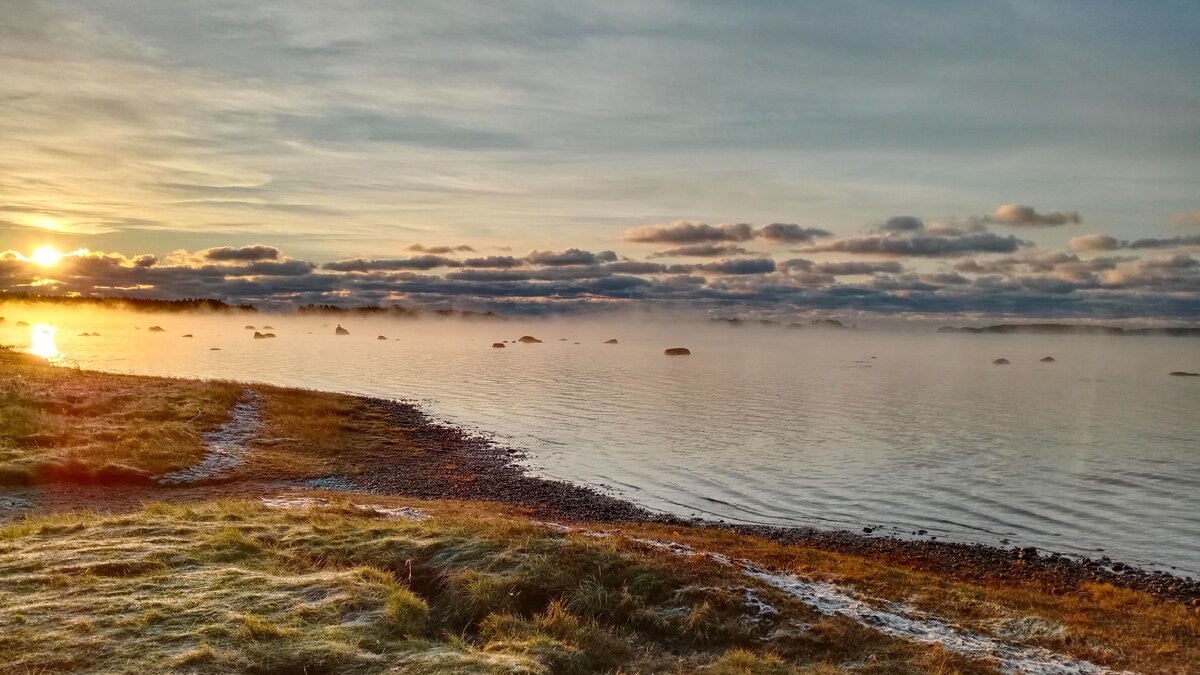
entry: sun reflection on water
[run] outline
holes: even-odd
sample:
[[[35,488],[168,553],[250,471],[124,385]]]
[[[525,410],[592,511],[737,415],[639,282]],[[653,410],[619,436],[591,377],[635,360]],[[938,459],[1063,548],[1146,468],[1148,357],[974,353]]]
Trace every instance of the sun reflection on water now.
[[[56,336],[57,330],[55,326],[44,323],[36,323],[31,328],[31,339],[29,353],[51,360],[57,360],[61,355],[56,346]]]

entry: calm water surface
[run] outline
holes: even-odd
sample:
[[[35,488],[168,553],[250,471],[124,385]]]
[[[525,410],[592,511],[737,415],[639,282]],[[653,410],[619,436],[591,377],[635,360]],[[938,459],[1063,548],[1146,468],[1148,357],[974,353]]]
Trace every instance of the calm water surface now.
[[[1200,341],[1191,339],[948,335],[878,331],[826,332],[678,323],[344,321],[352,336],[333,337],[334,321],[254,317],[249,323],[271,322],[279,339],[254,342],[242,327],[248,319],[93,315],[64,318],[59,314],[56,344],[67,364],[120,372],[236,379],[417,400],[437,417],[489,434],[528,453],[527,465],[540,474],[595,485],[653,509],[746,522],[859,529],[871,525],[906,537],[921,529],[940,538],[1003,545],[1031,545],[1068,553],[1097,555],[1200,573],[1200,378],[1167,377],[1171,370],[1200,370]],[[28,328],[16,329],[11,308],[0,342],[29,343]],[[492,349],[491,342],[536,334],[545,343]],[[692,348],[691,357],[668,358],[661,351],[673,345]],[[146,334],[152,322],[165,326],[167,334]],[[102,332],[102,337],[73,337],[84,329]],[[1000,356],[1013,362],[1005,368],[990,363]]]

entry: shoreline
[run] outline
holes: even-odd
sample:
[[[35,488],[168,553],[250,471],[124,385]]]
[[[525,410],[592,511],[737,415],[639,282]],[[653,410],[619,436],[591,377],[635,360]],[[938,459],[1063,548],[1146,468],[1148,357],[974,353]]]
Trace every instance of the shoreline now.
[[[360,410],[385,419],[393,432],[401,430],[424,451],[399,454],[380,447],[347,449],[346,460],[365,468],[356,474],[331,474],[305,479],[287,479],[222,477],[179,486],[151,484],[94,485],[85,483],[52,483],[28,486],[0,486],[0,521],[31,514],[85,510],[115,512],[136,509],[148,501],[190,502],[223,497],[255,497],[284,490],[360,493],[421,499],[495,502],[528,510],[532,516],[545,520],[605,524],[627,523],[721,530],[829,552],[860,556],[976,583],[1036,582],[1052,594],[1070,593],[1081,583],[1098,582],[1141,591],[1200,610],[1200,580],[1159,570],[1148,570],[1104,557],[1094,559],[1040,551],[1031,547],[1007,549],[980,543],[915,540],[886,536],[868,536],[845,530],[735,523],[654,512],[586,485],[532,475],[516,460],[522,454],[489,438],[434,419],[414,402],[338,393],[352,400]],[[299,393],[324,394],[313,390],[293,390]],[[82,371],[104,376],[113,375],[102,371]],[[249,390],[263,385],[247,384]]]

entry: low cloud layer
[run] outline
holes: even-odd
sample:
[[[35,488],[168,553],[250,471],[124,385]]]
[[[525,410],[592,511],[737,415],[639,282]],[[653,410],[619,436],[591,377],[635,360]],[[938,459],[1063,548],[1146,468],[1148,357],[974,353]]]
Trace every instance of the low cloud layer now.
[[[1067,243],[1071,250],[1083,252],[1096,251],[1111,251],[1121,249],[1160,249],[1190,247],[1200,246],[1200,235],[1192,235],[1163,238],[1143,238],[1131,240],[1122,240],[1112,236],[1100,234],[1092,234],[1073,238]]]
[[[642,243],[690,244],[721,242],[745,242],[755,238],[774,243],[801,243],[831,236],[830,232],[819,228],[803,227],[797,224],[781,223],[772,223],[756,229],[751,224],[745,223],[712,225],[687,221],[676,221],[668,225],[654,225],[633,229],[626,232],[623,238],[627,242]]]
[[[1067,212],[1054,210],[1045,212],[1038,212],[1034,207],[1018,204],[1008,204],[997,207],[993,215],[985,218],[987,222],[1016,227],[1050,227],[1081,223],[1082,219],[1078,212],[1073,211]]]
[[[955,236],[920,234],[910,236],[882,235],[870,235],[829,240],[798,249],[799,252],[810,253],[832,252],[862,255],[874,255],[894,257],[954,257],[979,253],[1011,253],[1029,244],[1012,235],[1000,235],[992,233],[969,233]]]
[[[803,249],[808,256],[779,261],[767,256],[730,256],[706,262],[662,262],[630,259],[615,252],[580,249],[534,250],[524,256],[455,257],[429,253],[403,258],[355,258],[320,264],[289,257],[273,246],[221,247],[159,256],[77,251],[50,265],[14,251],[0,253],[0,290],[59,294],[108,295],[172,299],[201,297],[280,308],[313,302],[343,305],[396,303],[520,313],[574,312],[628,306],[730,313],[769,312],[775,314],[807,312],[958,314],[1045,317],[1147,317],[1193,320],[1200,318],[1200,261],[1186,251],[1144,257],[1135,251],[1103,255],[1037,249],[1009,235],[976,232],[957,235],[934,235],[931,228],[902,227],[889,233],[816,242]],[[840,259],[848,253],[873,253],[874,259]]]

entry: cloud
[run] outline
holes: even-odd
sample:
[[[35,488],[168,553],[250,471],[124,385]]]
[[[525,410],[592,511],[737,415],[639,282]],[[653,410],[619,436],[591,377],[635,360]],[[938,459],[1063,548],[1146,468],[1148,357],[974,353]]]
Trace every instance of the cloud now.
[[[457,252],[475,252],[475,249],[468,245],[446,246],[447,245],[427,247],[419,243],[415,243],[407,247],[409,251],[440,255]]]
[[[832,236],[830,232],[817,228],[806,228],[795,224],[773,223],[764,226],[755,232],[754,236],[771,242],[788,243],[802,243],[809,242],[815,239]]]
[[[1095,251],[1110,251],[1115,250],[1121,247],[1121,242],[1114,237],[1108,235],[1096,234],[1090,234],[1072,238],[1068,241],[1068,246],[1071,250],[1084,252]]]
[[[1110,251],[1120,249],[1156,249],[1200,246],[1200,235],[1190,235],[1165,238],[1143,238],[1132,240],[1120,240],[1109,235],[1091,234],[1070,239],[1068,245],[1072,250],[1081,251]]]
[[[654,225],[628,230],[623,237],[626,241],[641,243],[697,244],[719,242],[742,242],[757,238],[774,243],[806,243],[818,238],[832,236],[828,231],[817,228],[807,228],[796,224],[782,223],[772,223],[757,229],[747,223],[711,225],[686,221],[676,221],[668,225]]]
[[[959,236],[917,235],[912,236],[870,235],[831,240],[826,242],[814,244],[798,250],[805,253],[833,252],[901,257],[955,257],[973,253],[1010,253],[1030,244],[1011,235],[1003,236],[990,233],[972,233]]]
[[[606,265],[606,269],[616,273],[627,274],[659,274],[666,271],[666,266],[662,264],[649,262],[628,261],[612,262]]]
[[[925,224],[921,219],[913,216],[897,216],[888,219],[880,228],[883,232],[917,232],[925,229]]]
[[[681,244],[724,241],[733,242],[747,241],[753,238],[754,231],[751,225],[746,223],[711,225],[686,221],[676,221],[668,225],[656,225],[633,229],[626,232],[623,238],[627,241],[642,243],[666,243]]]
[[[209,260],[223,262],[228,261],[247,262],[245,261],[277,260],[280,256],[280,250],[272,246],[262,245],[253,245],[241,247],[220,247],[208,249],[199,252],[200,256]]]
[[[993,215],[984,218],[988,222],[1017,227],[1042,227],[1081,223],[1082,219],[1078,212],[1064,212],[1055,210],[1042,213],[1037,212],[1033,207],[1019,204],[1007,204],[997,207]]]
[[[570,248],[563,252],[543,251],[535,250],[530,252],[525,258],[528,263],[550,266],[585,265],[593,265],[598,263],[615,261],[617,257],[614,251],[603,251],[596,253],[575,248]]]
[[[425,255],[404,259],[370,259],[360,258],[337,261],[324,264],[321,269],[334,271],[349,272],[360,272],[398,270],[428,270],[440,267],[461,267],[462,263],[457,260],[435,255]]]
[[[512,256],[486,256],[484,257],[469,258],[462,261],[464,266],[472,268],[513,268],[522,266],[526,264],[524,260],[518,259]]]
[[[848,262],[833,262],[817,264],[813,269],[818,273],[836,276],[861,275],[870,275],[880,273],[900,273],[904,270],[900,262],[892,261],[877,262],[857,261],[850,261]]]
[[[651,258],[692,257],[716,257],[743,254],[747,252],[744,248],[731,244],[698,243],[676,247],[656,252],[650,255]]]
[[[672,265],[667,268],[667,273],[678,274],[688,274],[697,272],[727,275],[742,275],[770,273],[776,271],[776,264],[774,260],[769,258],[736,258],[707,263],[688,265]]]

